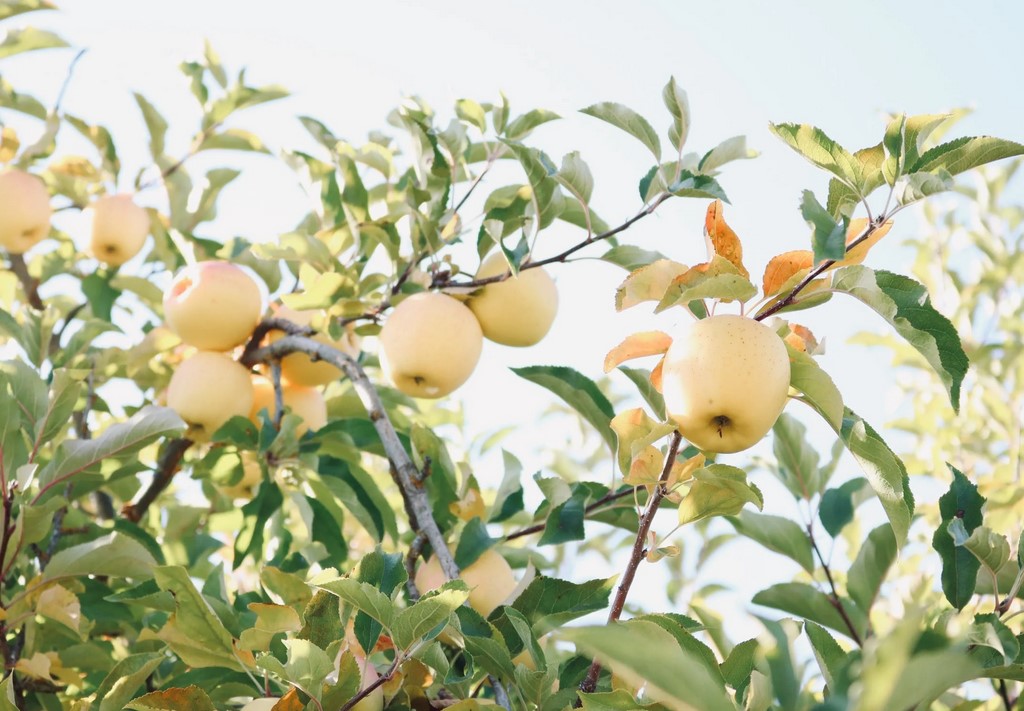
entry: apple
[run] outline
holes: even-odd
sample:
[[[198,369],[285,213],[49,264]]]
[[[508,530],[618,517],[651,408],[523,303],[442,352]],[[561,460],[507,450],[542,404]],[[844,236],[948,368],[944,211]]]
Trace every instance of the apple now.
[[[379,675],[373,664],[363,655],[358,653],[357,649],[352,649],[353,655],[361,673],[361,690],[366,688],[378,680]],[[382,686],[378,686],[363,699],[353,706],[350,711],[382,711],[384,704],[384,691]]]
[[[184,343],[205,351],[228,351],[244,343],[250,336],[262,313],[262,295],[256,282],[247,272],[238,266],[224,261],[204,261],[188,266],[177,274],[165,294],[163,300],[166,321]]]
[[[204,351],[199,351],[183,361],[175,370],[167,388],[167,405],[178,413],[190,426],[188,436],[199,441],[206,441],[211,434],[233,416],[248,416],[251,410],[254,396],[251,376],[248,370],[223,353]]]
[[[275,705],[280,701],[280,697],[260,697],[252,700],[242,707],[241,711],[272,711]]]
[[[221,493],[233,499],[250,499],[262,480],[262,473],[260,465],[255,453],[248,451],[239,452],[239,466],[242,470],[242,475],[238,482],[233,485],[216,486]]]
[[[9,254],[22,254],[47,236],[50,230],[50,222],[52,211],[49,192],[39,177],[17,169],[9,169],[0,172],[0,244]]]
[[[86,216],[92,226],[90,250],[96,259],[110,266],[119,266],[133,257],[141,250],[150,231],[150,220],[148,211],[134,203],[131,195],[118,194],[100,197],[86,209]]]
[[[664,360],[662,386],[666,410],[682,435],[695,446],[706,452],[731,453],[745,450],[761,440],[772,427],[785,406],[790,382],[790,363],[785,345],[775,331],[753,319],[736,315],[718,315],[690,323],[675,334]]]
[[[512,570],[505,558],[492,549],[488,549],[476,560],[461,571],[460,578],[471,588],[468,601],[472,608],[485,617],[506,601],[516,586],[516,581]],[[422,594],[438,588],[447,580],[436,556],[432,556],[417,569],[414,580],[418,589]]]
[[[284,406],[302,418],[302,423],[295,432],[300,437],[308,430],[318,430],[327,424],[327,407],[323,396],[317,389],[284,383],[282,387],[282,398]],[[274,388],[271,380],[262,376],[252,376],[254,398],[249,416],[252,421],[259,424],[259,411],[266,409],[273,420],[276,405]]]
[[[343,377],[343,372],[329,362],[321,360],[315,361],[305,353],[292,353],[281,359],[282,377],[291,384],[312,387],[324,385]],[[354,332],[354,328],[349,328],[339,341],[332,340],[326,332],[320,331],[311,338],[316,341],[334,347],[354,359],[358,357],[360,351],[359,338]],[[315,319],[326,319],[324,312],[308,311],[297,311],[278,304],[274,309],[274,316],[304,326],[311,326]],[[282,331],[270,331],[268,338],[271,343],[285,335]]]
[[[422,398],[438,398],[447,395],[463,384],[471,375],[479,359],[482,348],[482,332],[479,324],[471,311],[455,298],[436,292],[422,292],[407,298],[398,304],[385,323],[379,335],[381,368],[398,390],[410,396]]]
[[[548,333],[557,313],[558,303],[558,293],[554,281],[546,271],[539,267],[521,271],[518,275],[499,282],[488,284],[468,299],[468,305],[478,319],[484,336],[490,340],[504,345],[522,347],[535,345]],[[504,256],[500,252],[491,255],[482,264],[476,275],[478,279],[504,274],[509,270]]]

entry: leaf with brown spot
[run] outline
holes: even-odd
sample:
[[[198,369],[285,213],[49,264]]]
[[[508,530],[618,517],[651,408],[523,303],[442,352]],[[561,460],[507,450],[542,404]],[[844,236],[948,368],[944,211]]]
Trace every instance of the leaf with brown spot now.
[[[667,259],[659,259],[630,273],[617,289],[615,300],[617,311],[621,311],[646,301],[660,301],[674,279],[688,270],[687,266]]]
[[[632,334],[628,336],[608,353],[604,362],[604,372],[608,373],[622,363],[629,360],[653,355],[664,354],[672,344],[672,338],[667,334],[661,331],[646,331]]]
[[[807,327],[794,323],[789,323],[789,332],[783,340],[796,350],[806,353],[813,354],[818,352],[819,346],[819,342],[813,334]]]
[[[216,711],[212,701],[203,689],[197,686],[190,686],[183,688],[174,688],[152,692],[131,701],[123,708],[135,711]]]
[[[863,242],[848,250],[844,258],[831,265],[828,269],[835,269],[862,263],[866,257],[869,250],[888,234],[893,224],[891,219],[880,226]],[[868,226],[868,218],[858,218],[850,221],[847,231],[846,240],[847,246],[859,237]]]
[[[783,286],[799,273],[802,278],[813,265],[813,253],[809,250],[793,250],[777,255],[770,260],[764,272],[762,288],[764,296],[768,296],[778,293]]]
[[[738,301],[744,302],[756,295],[757,290],[747,277],[740,273],[740,268],[721,255],[714,255],[709,262],[697,265],[673,279],[655,310],[656,313],[677,305],[687,307],[690,303],[704,299],[716,299],[722,302]]]
[[[723,257],[735,265],[743,276],[749,278],[749,273],[742,263],[742,245],[738,236],[724,220],[724,208],[721,200],[717,200],[710,204],[706,213],[705,226],[705,233],[715,254]]]

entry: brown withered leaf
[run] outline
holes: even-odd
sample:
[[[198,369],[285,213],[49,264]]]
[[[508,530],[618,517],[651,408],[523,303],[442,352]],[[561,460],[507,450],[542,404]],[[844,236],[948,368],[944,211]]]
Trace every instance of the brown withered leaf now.
[[[813,253],[809,250],[793,250],[777,255],[771,259],[765,269],[762,286],[763,294],[769,296],[778,293],[784,284],[797,274],[809,270],[813,263]]]
[[[811,331],[807,327],[794,323],[789,324],[790,333],[785,336],[784,341],[796,350],[806,353],[813,354],[818,351],[819,345],[818,341]]]
[[[868,239],[849,250],[844,258],[838,261],[829,268],[832,269],[859,264],[863,262],[871,248],[887,235],[893,224],[892,220],[888,220],[874,231]],[[849,244],[860,236],[868,226],[868,218],[858,218],[851,221],[847,230],[846,243]]]
[[[665,353],[671,345],[672,339],[669,335],[661,331],[646,331],[632,334],[627,337],[607,354],[604,363],[604,372],[608,373],[622,363],[632,359]]]
[[[723,213],[724,207],[721,200],[717,200],[710,204],[706,213],[705,224],[705,233],[712,247],[714,254],[721,256],[733,263],[744,277],[749,278],[749,272],[742,264],[742,245],[738,236],[725,221]]]
[[[658,393],[663,393],[662,383],[663,369],[665,359],[663,357],[651,372],[649,378],[652,385]]]
[[[687,266],[667,259],[659,259],[630,273],[618,288],[616,292],[616,310],[621,311],[646,301],[660,301],[668,287],[676,277],[687,271]]]

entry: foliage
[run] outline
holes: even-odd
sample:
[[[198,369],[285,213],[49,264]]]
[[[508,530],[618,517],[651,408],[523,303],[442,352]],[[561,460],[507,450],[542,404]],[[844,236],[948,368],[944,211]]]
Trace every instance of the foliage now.
[[[595,176],[577,151],[556,162],[530,142],[534,129],[562,117],[541,108],[513,114],[508,100],[459,99],[449,116],[411,96],[386,117],[393,132],[350,143],[317,118],[301,116],[311,146],[283,149],[244,128],[247,108],[284,98],[284,87],[253,84],[207,46],[201,58],[181,65],[197,102],[198,124],[187,148],[175,147],[157,98],[134,94],[149,140],[148,165],[129,178],[113,135],[93,117],[72,116],[0,78],[1,145],[0,162],[41,176],[58,211],[81,209],[127,183],[149,206],[151,246],[123,267],[101,265],[57,220],[42,247],[7,257],[0,278],[0,651],[8,673],[0,687],[0,709],[238,709],[256,697],[279,697],[278,710],[505,706],[511,709],[895,709],[1011,705],[1024,679],[1020,626],[1013,613],[1024,572],[1019,536],[1023,355],[1020,313],[1024,265],[1021,208],[1002,202],[1015,162],[967,187],[953,176],[1024,151],[1020,144],[988,136],[940,141],[953,116],[893,116],[876,145],[851,152],[814,125],[783,123],[770,128],[784,143],[830,176],[825,200],[803,190],[799,209],[809,227],[807,248],[784,251],[765,265],[758,289],[726,214],[723,170],[755,155],[740,136],[691,152],[689,100],[673,77],[662,90],[667,114],[652,120],[617,102],[598,102],[580,111],[634,137],[652,165],[638,180],[638,212],[620,225],[608,225],[591,205]],[[662,361],[673,340],[665,331],[636,332],[607,355],[606,371],[621,370],[632,387],[628,396],[568,364],[520,367],[523,386],[545,388],[555,410],[586,433],[587,455],[527,478],[514,452],[503,452],[504,476],[496,491],[482,487],[475,471],[482,452],[457,448],[461,422],[456,405],[415,400],[385,382],[372,338],[404,297],[430,289],[462,297],[531,268],[559,268],[582,251],[625,269],[615,306],[685,313],[698,319],[730,307],[770,325],[787,343],[792,397],[835,432],[833,442],[812,442],[801,419],[784,413],[772,428],[773,457],[760,462],[801,514],[793,521],[756,485],[754,463],[726,464],[684,442],[661,398]],[[280,359],[304,352],[344,372],[324,388],[330,416],[326,426],[302,433],[298,414],[280,410],[230,419],[203,443],[161,397],[188,349],[163,323],[162,287],[180,267],[211,258],[241,264],[262,280],[272,298],[295,310],[324,310],[322,324],[266,320],[232,357],[271,376],[280,395]],[[834,294],[850,296],[878,314],[880,334],[861,335],[860,342],[885,343],[915,374],[906,417],[880,431],[851,410],[819,361],[815,335],[790,317],[804,308],[825,308]],[[207,230],[239,170],[220,166],[195,175],[193,157],[207,151],[242,151],[288,164],[314,198],[315,206],[275,242],[216,241]],[[797,565],[795,579],[757,581],[755,635],[736,643],[708,601],[717,589],[698,570],[736,534]],[[628,229],[675,197],[706,202],[707,260],[691,267],[625,242]],[[863,263],[906,206],[955,190],[970,202],[923,208],[936,234],[916,239],[915,278]],[[0,5],[6,33],[0,57],[68,46],[57,35],[19,23],[48,2],[21,0]],[[671,573],[670,591],[685,611],[649,612],[627,603],[633,580],[658,566]],[[473,578],[495,555],[519,580],[486,610],[473,600],[488,578]],[[576,553],[629,551],[621,577],[557,564]],[[925,472],[951,482],[937,505],[917,505],[910,476]],[[469,277],[474,262],[498,250],[509,271],[483,281]],[[498,160],[517,170],[517,183],[483,191]],[[899,430],[913,435],[913,452],[901,458],[885,440]],[[667,517],[701,543],[695,556],[679,548]],[[837,462],[845,449],[864,474],[840,482]],[[546,238],[557,230],[578,240],[560,252]],[[869,500],[885,515],[863,535]],[[437,561],[443,582],[426,584],[427,560]],[[970,264],[950,254],[962,242],[970,245]],[[655,358],[651,370],[622,365],[636,358]]]

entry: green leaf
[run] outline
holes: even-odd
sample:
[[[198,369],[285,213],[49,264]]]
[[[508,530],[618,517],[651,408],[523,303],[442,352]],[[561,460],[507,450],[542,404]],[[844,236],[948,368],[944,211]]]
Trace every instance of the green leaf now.
[[[582,650],[598,659],[606,667],[632,687],[645,686],[647,695],[669,709],[687,711],[697,708],[703,711],[736,711],[720,679],[716,680],[693,652],[681,648],[671,634],[652,622],[644,620],[631,620],[610,625],[573,628],[560,633],[560,637],[574,643]]]
[[[949,465],[954,478],[947,492],[939,499],[940,523],[932,537],[932,546],[939,554],[942,561],[941,583],[944,595],[953,607],[961,609],[972,599],[977,583],[977,576],[981,563],[970,551],[956,544],[949,528],[954,519],[960,520],[968,535],[982,525],[982,508],[986,499],[978,493],[977,486],[970,482],[962,472]]]
[[[804,630],[811,644],[812,650],[828,686],[834,688],[836,679],[847,659],[847,654],[826,629],[811,621],[804,621]]]
[[[693,472],[693,481],[688,492],[679,505],[678,514],[679,523],[684,524],[719,515],[737,515],[748,502],[754,505],[759,509],[763,508],[763,497],[757,487],[747,481],[746,472],[738,468],[722,464],[712,464]]]
[[[727,684],[737,690],[747,685],[756,663],[759,646],[757,639],[749,639],[736,645],[721,664],[721,673]]]
[[[786,556],[798,563],[806,572],[813,573],[815,568],[812,547],[808,535],[797,523],[779,516],[760,514],[744,509],[737,517],[729,517],[729,521],[739,533],[769,549]]]
[[[520,140],[528,136],[537,127],[545,123],[562,118],[557,113],[544,109],[534,109],[512,120],[505,128],[503,133],[506,138],[516,141]]]
[[[650,380],[650,372],[645,369],[637,368],[632,368],[625,366],[619,366],[618,370],[627,376],[637,388],[644,400],[651,408],[657,417],[662,420],[666,417],[664,400],[662,394],[655,389]]]
[[[374,585],[351,578],[340,578],[336,580],[318,583],[317,587],[338,596],[341,600],[380,623],[384,628],[389,628],[395,613],[394,605],[390,598],[379,590]]]
[[[876,271],[857,265],[838,270],[833,277],[832,289],[852,295],[873,309],[894,327],[899,334],[925,358],[939,376],[945,386],[954,410],[959,411],[960,387],[969,365],[955,328],[950,321],[932,306],[927,290],[923,285],[907,277],[882,270]]]
[[[869,612],[889,571],[896,559],[898,551],[892,529],[889,525],[884,524],[870,531],[848,572],[848,593],[862,611]]]
[[[673,75],[663,89],[662,96],[665,105],[673,119],[673,124],[669,132],[669,136],[673,146],[681,153],[686,142],[691,124],[689,103],[686,93],[677,83]],[[660,154],[660,149],[654,153],[657,158]]]
[[[486,114],[482,106],[476,101],[469,99],[458,99],[455,104],[456,116],[461,120],[465,121],[479,129],[482,133],[487,130],[486,119]]]
[[[5,0],[0,6],[0,20],[5,20],[16,15],[41,10],[47,10],[56,9],[56,6],[47,0]]]
[[[909,478],[904,463],[888,446],[871,426],[850,409],[846,407],[842,428],[837,432],[850,452],[858,462],[887,515],[896,537],[897,548],[906,542],[914,507],[914,498],[909,486]]]
[[[302,628],[302,622],[297,611],[291,606],[257,602],[249,604],[249,608],[256,616],[256,620],[250,628],[243,630],[239,638],[240,648],[250,651],[265,651],[269,649],[275,635],[291,632],[299,632]]]
[[[165,155],[165,142],[168,125],[166,120],[160,113],[142,94],[135,91],[134,95],[136,102],[139,107],[150,135],[150,149],[152,157],[159,163],[161,158]]]
[[[51,32],[30,27],[8,29],[0,42],[0,60],[14,55],[26,52],[44,49],[65,47],[69,46],[67,42],[57,35]]]
[[[494,546],[499,541],[490,536],[485,525],[479,517],[474,517],[464,527],[454,554],[456,564],[460,569],[464,569],[473,563],[487,550]]]
[[[822,487],[818,453],[811,445],[807,437],[805,426],[793,416],[783,413],[778,419],[773,427],[773,450],[778,466],[777,474],[782,481],[794,496],[809,501]]]
[[[837,260],[842,259],[846,251],[846,226],[842,220],[836,221],[830,212],[825,209],[810,190],[804,190],[800,205],[801,214],[812,229],[812,245],[815,263],[827,260]]]
[[[590,497],[587,488],[577,485],[573,485],[571,496],[551,507],[545,523],[545,527],[537,546],[558,544],[571,541],[584,540],[585,536],[584,523],[586,512],[586,505]]]
[[[931,148],[910,166],[909,172],[933,171],[941,168],[953,175],[999,160],[1024,154],[1024,145],[1008,140],[987,136],[979,137],[963,137]]]
[[[584,204],[589,204],[593,190],[593,177],[589,168],[580,156],[579,151],[574,151],[563,156],[561,168],[555,176],[556,180],[565,187]]]
[[[126,705],[123,709],[135,711],[216,711],[214,704],[205,691],[197,686],[189,686],[184,688],[172,688],[151,692],[132,701]]]
[[[519,161],[526,173],[528,182],[532,190],[531,200],[533,205],[536,224],[535,233],[551,224],[561,211],[564,201],[558,189],[558,184],[554,177],[557,173],[557,169],[549,157],[540,150],[507,140],[505,143]]]
[[[289,653],[285,665],[286,679],[309,695],[317,699],[321,698],[326,677],[334,671],[334,665],[331,659],[324,650],[307,640],[297,639],[283,641]]]
[[[590,580],[582,583],[577,583],[538,575],[513,602],[512,607],[524,615],[529,622],[535,635],[539,637],[548,632],[595,611],[606,610],[615,578]]]
[[[197,590],[184,567],[164,566],[154,569],[154,577],[160,589],[170,593],[174,599],[175,611],[157,634],[185,664],[195,667],[225,667],[237,670],[246,670],[235,651],[233,638],[201,593]]]
[[[414,643],[426,638],[427,634],[449,619],[451,615],[465,603],[469,594],[468,589],[463,583],[461,589],[443,588],[434,594],[422,598],[410,607],[398,613],[395,617],[392,629],[394,642],[401,649],[410,649]]]
[[[94,272],[82,279],[81,288],[88,301],[91,310],[96,317],[105,321],[112,321],[112,310],[115,302],[122,292],[111,286],[109,276],[105,278]]]
[[[861,181],[861,172],[860,163],[857,158],[830,138],[822,130],[810,125],[785,123],[769,125],[771,131],[788,145],[812,163],[830,172],[843,182],[852,188],[858,188]]]
[[[755,594],[752,600],[754,604],[776,609],[817,623],[848,636],[851,632],[829,596],[809,584],[793,582],[774,585]],[[866,617],[850,600],[844,600],[844,606],[858,635],[863,638],[866,626]]]
[[[954,518],[949,525],[949,530],[957,545],[961,545],[969,550],[994,577],[1010,557],[1010,546],[1006,537],[996,533],[986,526],[979,526],[962,541],[960,539],[960,531],[955,531],[959,527],[964,533],[963,522],[960,518]]]
[[[797,701],[800,691],[800,682],[794,662],[794,653],[791,635],[791,626],[784,627],[779,621],[762,618],[758,618],[768,633],[761,638],[766,642],[770,639],[775,643],[772,647],[765,646],[763,652],[768,669],[771,691],[764,694],[760,708],[767,708],[772,694],[777,700],[779,709],[794,710],[798,708]],[[757,686],[752,684],[751,695],[757,690]],[[753,682],[756,677],[751,677]]]
[[[619,245],[612,248],[600,257],[601,260],[617,265],[630,272],[650,264],[661,259],[666,259],[664,255],[657,251],[647,250],[631,245]]]
[[[517,457],[502,449],[504,468],[504,474],[489,513],[489,522],[501,522],[522,511],[524,507],[522,480],[522,466]]]
[[[230,128],[210,135],[204,139],[198,150],[234,150],[269,154],[270,150],[256,134],[242,129]]]
[[[124,578],[147,578],[153,575],[155,560],[143,545],[128,536],[114,532],[95,540],[71,546],[59,551],[50,559],[43,576],[43,580],[50,581],[62,578],[91,575]]]
[[[121,711],[134,696],[137,690],[166,658],[162,652],[132,654],[118,661],[108,673],[96,691],[96,701],[98,705],[98,711]]]
[[[584,711],[634,711],[638,709],[647,709],[654,706],[654,702],[642,704],[637,701],[632,694],[622,688],[611,692],[581,693],[579,697]]]
[[[601,234],[610,230],[609,224],[593,210],[580,204],[578,200],[565,200],[561,211],[558,215],[558,219],[582,229],[587,230],[594,234]]]
[[[821,497],[818,514],[823,525],[830,536],[836,537],[846,525],[853,520],[855,506],[854,495],[869,484],[863,476],[844,482],[840,487],[827,489]]]
[[[899,205],[907,205],[938,193],[950,191],[954,189],[954,181],[952,175],[942,167],[933,172],[920,172],[905,176],[898,181],[895,186],[894,195]]]
[[[628,107],[618,103],[610,102],[603,102],[581,109],[581,112],[604,121],[628,133],[636,138],[648,148],[654,156],[656,160],[660,160],[661,150],[660,140],[657,133],[645,118]]]
[[[510,369],[517,375],[549,390],[560,398],[577,412],[596,429],[613,452],[616,445],[615,436],[609,424],[615,413],[612,405],[594,382],[576,370],[563,366],[530,366]]]
[[[786,344],[790,360],[790,386],[803,395],[805,401],[828,423],[835,429],[841,426],[844,409],[842,395],[832,379],[820,366],[815,358]]]
[[[735,136],[724,141],[714,148],[708,151],[701,159],[698,165],[698,170],[703,174],[713,175],[722,165],[736,160],[747,159],[752,159],[758,156],[760,152],[747,148],[745,136]]]

